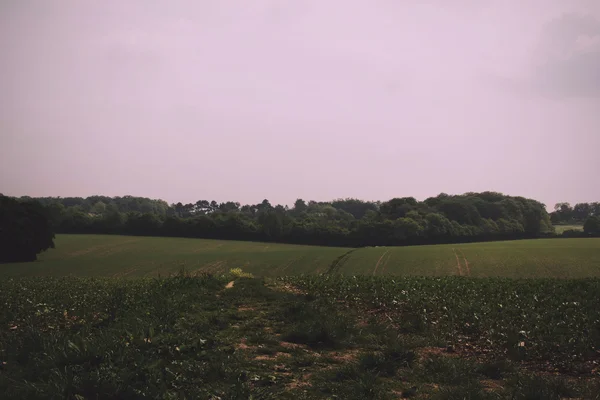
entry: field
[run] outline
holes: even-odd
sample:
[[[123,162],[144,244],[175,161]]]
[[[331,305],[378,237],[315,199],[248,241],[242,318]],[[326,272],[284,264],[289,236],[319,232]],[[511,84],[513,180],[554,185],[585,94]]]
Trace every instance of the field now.
[[[337,399],[553,399],[571,398],[600,400],[600,239],[558,239],[409,247],[380,247],[356,249],[185,239],[80,235],[58,235],[56,249],[43,254],[36,263],[0,265],[0,394],[9,399]]]
[[[522,278],[549,277],[571,278],[600,277],[600,238],[570,239],[548,239],[428,246],[394,247],[377,247],[356,249],[278,244],[192,239],[90,235],[57,235],[55,249],[42,253],[37,262],[21,264],[8,264],[0,266],[0,276],[96,276],[125,277],[169,275],[184,269],[189,272],[208,272],[219,275],[233,268],[240,268],[257,276],[271,277],[308,274],[330,273],[347,275],[440,276],[456,275],[478,277],[503,277]]]
[[[583,225],[554,225],[555,230],[557,234],[561,234],[566,231],[568,230],[583,231]]]
[[[0,317],[0,391],[6,399],[304,399],[549,399],[570,398],[600,399],[598,364],[600,357],[600,280],[510,280],[494,278],[416,278],[316,276],[282,278],[274,280],[203,275],[194,277],[183,275],[167,278],[114,279],[110,278],[11,278],[0,281],[0,302],[4,307]]]
[[[580,278],[600,275],[600,239],[586,239],[547,239],[427,246],[364,248],[352,253],[339,269],[341,273],[349,275],[394,275],[441,276],[456,275],[478,277],[503,277],[520,278],[557,277]]]
[[[237,267],[260,275],[273,276],[281,275],[325,272],[333,260],[345,253],[349,249],[339,248],[263,243],[174,238],[140,237],[108,235],[57,235],[55,242],[57,248],[41,254],[38,262],[23,264],[14,264],[0,265],[0,274],[16,276],[35,276],[42,275],[63,276],[67,275],[84,276],[93,276],[130,277],[167,275],[176,273],[182,269],[192,272],[207,272],[218,274]]]

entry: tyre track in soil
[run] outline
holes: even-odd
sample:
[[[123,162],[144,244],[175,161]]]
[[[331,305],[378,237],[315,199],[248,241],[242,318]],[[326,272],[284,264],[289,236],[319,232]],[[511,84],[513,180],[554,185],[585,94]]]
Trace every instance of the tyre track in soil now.
[[[463,259],[465,266],[466,270],[466,274],[467,276],[471,276],[471,272],[470,268],[469,263],[461,249],[458,250]]]
[[[454,254],[456,258],[457,264],[458,274],[459,276],[463,276],[463,273],[461,265],[458,254],[454,248],[452,248]]]
[[[373,272],[373,276],[375,276],[378,268],[381,262],[385,255],[387,255],[389,253],[390,249],[389,249],[385,251],[378,260],[376,264],[375,268]]]
[[[330,274],[337,273],[341,267],[348,259],[352,253],[360,249],[361,248],[354,248],[334,259],[333,261],[328,268],[328,270],[324,273],[326,274]]]
[[[286,263],[280,271],[282,274],[293,264],[297,261],[303,258],[304,257],[301,256],[291,259],[287,264]]]
[[[389,259],[390,261],[391,254],[388,254],[388,255],[384,262],[382,267],[381,268],[381,274],[383,275],[387,265],[388,265]]]

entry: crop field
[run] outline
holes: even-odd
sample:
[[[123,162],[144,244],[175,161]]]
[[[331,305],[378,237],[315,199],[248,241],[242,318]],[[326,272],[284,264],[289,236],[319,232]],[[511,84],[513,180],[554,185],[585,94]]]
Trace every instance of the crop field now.
[[[191,276],[183,273],[169,278],[143,278],[135,279],[55,277],[9,278],[0,281],[0,392],[6,399],[335,399],[556,399],[565,398],[600,399],[600,295],[599,279],[513,280],[500,278],[299,276],[273,279],[249,278],[236,274]]]
[[[582,239],[546,239],[443,245],[399,247],[380,247],[360,249],[352,253],[348,259],[342,262],[338,269],[340,273],[348,275],[397,275],[442,276],[454,275],[478,277],[501,277],[524,278],[549,277],[579,278],[600,276],[600,239],[594,238]]]
[[[49,275],[54,276],[91,276],[127,277],[169,275],[184,269],[190,272],[209,272],[215,274],[223,273],[232,268],[242,268],[246,271],[261,275],[270,276],[326,272],[330,264],[338,257],[349,250],[344,248],[323,247],[280,244],[176,238],[120,236],[112,235],[57,235],[55,242],[56,248],[41,254],[38,262],[0,265],[0,275],[25,276]]]
[[[173,238],[84,235],[58,235],[55,249],[42,254],[38,262],[0,265],[0,391],[6,398],[47,399],[332,399],[548,399],[575,398],[600,400],[600,239],[559,239],[406,247],[374,247],[357,249]]]
[[[189,272],[225,273],[232,268],[240,268],[257,276],[271,277],[308,274],[317,274],[419,276],[454,276],[531,278],[542,277],[573,278],[600,277],[600,238],[545,239],[462,244],[400,247],[376,247],[355,249],[281,244],[173,238],[89,235],[57,235],[56,248],[41,254],[37,262],[0,265],[0,276],[90,276],[125,277],[169,275],[184,269]]]

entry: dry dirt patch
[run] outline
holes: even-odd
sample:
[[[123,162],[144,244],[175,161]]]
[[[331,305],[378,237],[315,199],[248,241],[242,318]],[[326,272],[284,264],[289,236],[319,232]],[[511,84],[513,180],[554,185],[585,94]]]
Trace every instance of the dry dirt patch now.
[[[248,350],[253,348],[255,347],[247,345],[246,340],[244,337],[243,339],[241,339],[240,343],[239,343],[234,346],[237,350]]]
[[[278,285],[274,286],[274,289],[277,290],[294,294],[299,295],[305,295],[308,293],[305,291],[303,291],[289,284],[280,284],[282,285]]]
[[[326,354],[327,357],[336,361],[341,362],[350,362],[355,361],[358,357],[360,353],[360,350],[356,349],[350,349],[352,350],[341,351],[337,351],[329,353]]]
[[[283,352],[276,352],[275,354],[271,355],[259,355],[255,357],[254,356],[254,360],[261,361],[274,361],[281,357],[285,357],[287,358],[291,357],[291,354]]]
[[[448,352],[448,349],[440,347],[424,347],[416,349],[417,354],[423,359],[437,356],[441,356],[458,357],[460,354],[453,352]]]
[[[289,390],[291,390],[305,387],[309,387],[312,386],[310,382],[310,380],[312,375],[311,373],[308,373],[304,374],[300,377],[293,380],[285,386]]]
[[[279,344],[281,347],[289,349],[302,349],[307,350],[308,348],[308,346],[300,344],[293,343],[281,341]]]

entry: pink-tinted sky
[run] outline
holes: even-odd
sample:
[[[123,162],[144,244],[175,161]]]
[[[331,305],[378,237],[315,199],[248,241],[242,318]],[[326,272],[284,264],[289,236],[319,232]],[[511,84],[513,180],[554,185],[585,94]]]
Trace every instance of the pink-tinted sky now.
[[[182,202],[210,199],[256,203],[267,197],[272,203],[290,204],[297,198],[321,200],[345,197],[380,200],[410,195],[421,199],[437,194],[489,190],[536,198],[550,206],[559,201],[600,201],[600,0],[254,0],[250,1],[58,0],[3,0],[0,4],[0,192],[9,195],[53,196],[136,195]]]

